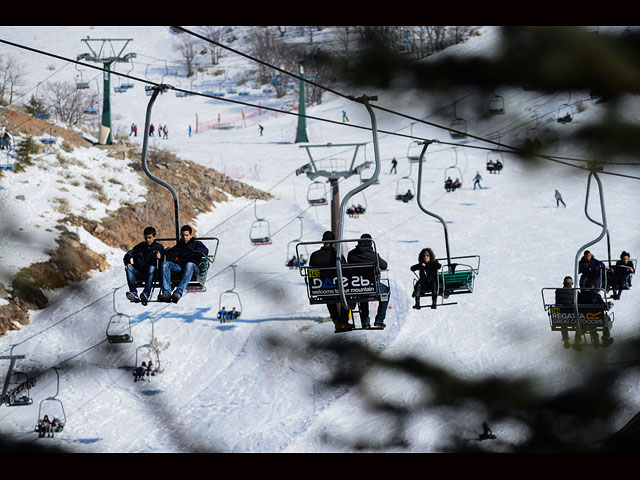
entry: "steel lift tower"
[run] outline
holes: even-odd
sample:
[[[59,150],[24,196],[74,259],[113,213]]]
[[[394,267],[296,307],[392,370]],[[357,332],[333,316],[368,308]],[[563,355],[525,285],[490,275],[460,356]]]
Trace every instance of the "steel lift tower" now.
[[[111,65],[114,63],[126,63],[137,56],[135,53],[128,53],[123,55],[124,51],[128,45],[133,39],[104,38],[100,39],[87,38],[82,40],[87,46],[91,53],[85,53],[77,55],[77,60],[84,60],[93,62],[102,63],[104,67],[103,84],[103,105],[101,126],[100,143],[109,145],[113,144],[111,125],[110,84],[110,79]]]

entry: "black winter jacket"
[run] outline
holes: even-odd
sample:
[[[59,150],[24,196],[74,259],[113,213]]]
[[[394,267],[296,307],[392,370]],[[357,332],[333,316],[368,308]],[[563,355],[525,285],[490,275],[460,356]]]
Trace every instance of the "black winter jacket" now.
[[[323,246],[318,250],[312,253],[309,260],[309,267],[335,267],[336,263],[336,248],[331,246]],[[344,256],[341,256],[341,261],[343,264],[346,263]]]
[[[608,310],[608,305],[604,301],[597,291],[593,290],[586,290],[584,291],[580,291],[578,295],[578,303],[584,305],[607,305]]]
[[[166,256],[166,261],[179,264],[182,268],[189,262],[195,263],[196,265],[200,264],[202,257],[208,255],[209,251],[207,247],[200,241],[192,237],[186,244],[181,238],[176,245],[166,250],[165,254]]]
[[[424,267],[421,263],[419,263],[411,266],[409,270],[414,271],[419,270],[419,279],[422,284],[429,284],[437,281],[437,275],[438,271],[442,266],[437,259],[430,260]]]
[[[565,287],[559,288],[555,290],[555,304],[562,304],[569,305],[574,304],[574,291],[572,288]]]
[[[590,261],[583,256],[579,262],[579,273],[584,274],[586,278],[595,279],[599,278],[601,274],[601,269],[604,268],[604,263],[592,256]]]
[[[157,259],[156,254],[157,252],[164,253],[164,246],[156,241],[149,245],[145,242],[141,242],[135,246],[124,255],[123,259],[124,265],[132,264],[137,268],[145,268],[156,264]]]
[[[348,253],[347,260],[348,264],[378,263],[380,270],[387,270],[388,266],[387,262],[381,258],[379,254],[376,254],[370,241],[364,241],[360,240],[355,248]]]

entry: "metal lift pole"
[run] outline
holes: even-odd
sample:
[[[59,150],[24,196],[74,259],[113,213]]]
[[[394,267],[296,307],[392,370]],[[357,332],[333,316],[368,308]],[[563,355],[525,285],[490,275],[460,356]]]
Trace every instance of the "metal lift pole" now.
[[[374,174],[366,181],[347,193],[341,202],[339,211],[340,217],[337,230],[337,242],[343,239],[343,224],[344,214],[349,201],[352,196],[377,182],[381,168],[378,139],[377,122],[374,112],[369,102],[371,100],[375,101],[379,98],[376,96],[369,97],[364,95],[353,100],[363,104],[366,108],[371,118],[373,139],[373,144],[375,159],[375,167]],[[336,257],[336,265],[341,302],[344,308],[349,308],[345,293],[344,286],[342,282],[342,278],[341,252],[338,251]]]
[[[578,282],[578,278],[579,262],[583,251],[588,247],[600,241],[608,232],[607,223],[602,184],[596,172],[590,170],[587,185],[585,204],[585,213],[588,219],[594,223],[602,226],[602,230],[599,236],[595,239],[580,247],[575,256],[574,273],[574,282]],[[595,178],[599,189],[599,195],[602,218],[602,223],[596,222],[587,213],[591,179],[592,175]],[[577,287],[574,291],[574,301],[576,320],[576,331],[578,335],[582,335],[580,326],[577,296]]]
[[[170,87],[167,85],[158,85],[160,86],[145,87],[146,90],[152,89],[153,91],[152,95],[147,107],[145,123],[145,129],[143,133],[142,166],[144,173],[155,182],[163,186],[169,190],[173,197],[174,202],[175,220],[176,241],[179,241],[180,237],[180,219],[179,200],[175,191],[171,185],[152,175],[147,166],[147,158],[149,129],[151,122],[151,110],[158,94]]]

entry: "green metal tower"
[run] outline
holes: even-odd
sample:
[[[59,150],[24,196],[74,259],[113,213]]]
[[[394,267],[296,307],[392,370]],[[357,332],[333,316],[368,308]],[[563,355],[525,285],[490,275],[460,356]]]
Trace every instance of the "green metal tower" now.
[[[297,133],[295,143],[309,142],[306,130],[306,121],[305,114],[306,116],[305,103],[305,89],[304,91],[305,82],[300,78],[299,85],[299,112],[297,129]],[[302,62],[299,69],[300,77],[304,78],[304,68]]]
[[[111,71],[111,67],[113,63],[126,63],[137,56],[135,53],[129,53],[123,56],[124,51],[128,44],[134,39],[112,39],[108,38],[102,39],[92,39],[88,37],[80,40],[86,43],[91,53],[84,53],[77,56],[77,60],[84,60],[94,62],[102,63],[104,68],[103,83],[103,104],[101,125],[108,133],[104,143],[111,146],[113,142],[111,124],[111,112],[110,95],[111,89],[110,85]],[[115,42],[125,42],[116,54]],[[96,49],[92,48],[91,42],[99,42],[100,46]]]

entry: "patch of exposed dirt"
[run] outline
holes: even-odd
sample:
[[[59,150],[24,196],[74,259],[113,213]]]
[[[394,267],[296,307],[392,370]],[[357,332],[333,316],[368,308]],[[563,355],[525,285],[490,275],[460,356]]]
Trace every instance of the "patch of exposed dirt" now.
[[[57,227],[61,232],[56,240],[58,247],[50,253],[49,260],[33,264],[20,270],[12,282],[10,294],[0,283],[0,298],[6,299],[10,303],[0,306],[0,336],[29,323],[29,310],[46,308],[48,301],[43,290],[60,288],[88,279],[92,270],[104,271],[109,266],[104,257],[91,250],[80,242],[77,235],[64,225],[80,226],[109,246],[126,251],[141,240],[143,228],[154,225],[160,238],[175,236],[175,222],[173,198],[168,190],[149,179],[142,170],[140,146],[128,143],[127,138],[118,138],[118,145],[101,147],[112,149],[112,156],[121,155],[131,160],[130,166],[140,175],[140,181],[146,185],[148,201],[124,205],[100,221],[91,220],[81,216],[69,215]],[[190,161],[180,159],[167,151],[150,149],[147,163],[150,171],[153,175],[170,183],[177,193],[180,204],[181,224],[192,223],[197,215],[210,211],[216,203],[227,201],[227,196],[270,199],[271,195]],[[46,122],[25,114],[27,118],[21,127],[35,135],[41,134],[39,122]],[[62,129],[59,135],[75,145],[87,146],[88,142],[75,133]],[[19,124],[21,116],[18,112],[12,120]]]
[[[27,113],[21,108],[13,106],[8,106],[0,110],[2,125],[15,135],[20,134],[26,134],[34,136],[40,136],[45,134],[59,137],[72,146],[87,147],[92,144],[75,131],[58,126],[52,125],[45,119],[39,119]]]

